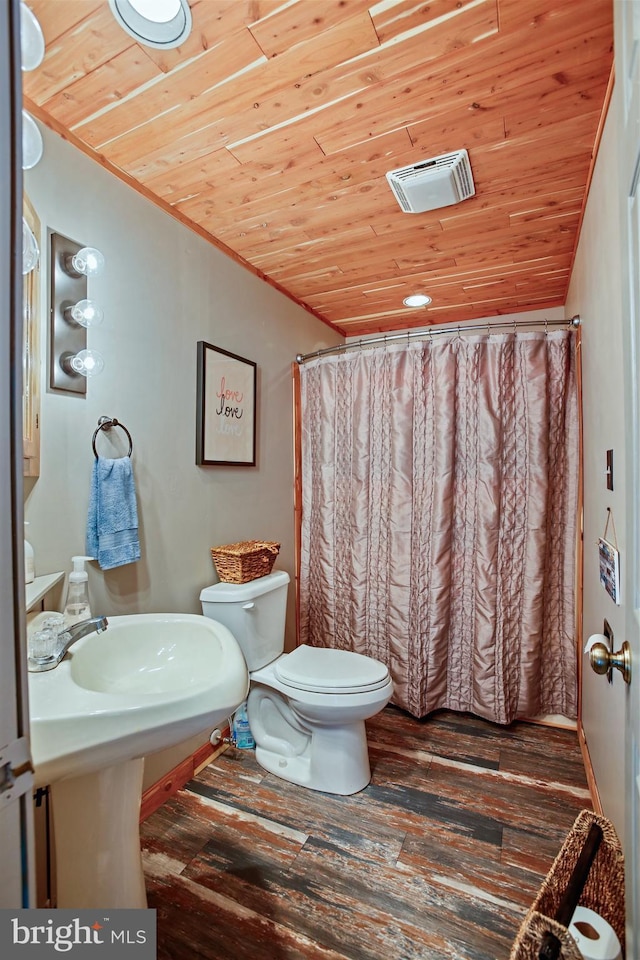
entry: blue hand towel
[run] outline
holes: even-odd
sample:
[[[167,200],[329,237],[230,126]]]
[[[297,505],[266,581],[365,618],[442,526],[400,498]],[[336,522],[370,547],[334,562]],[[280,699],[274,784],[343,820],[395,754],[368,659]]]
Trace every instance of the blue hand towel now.
[[[94,462],[89,502],[86,542],[87,554],[97,559],[101,569],[107,570],[136,561],[141,557],[138,535],[138,521],[135,486],[131,460],[129,456],[115,459],[97,457]]]

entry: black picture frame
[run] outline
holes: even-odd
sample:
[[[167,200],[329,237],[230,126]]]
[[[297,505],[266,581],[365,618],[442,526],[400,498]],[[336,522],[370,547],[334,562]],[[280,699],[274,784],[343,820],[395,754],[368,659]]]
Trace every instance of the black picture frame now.
[[[198,341],[197,348],[196,465],[256,466],[256,412],[257,408],[256,385],[256,363],[204,341]]]

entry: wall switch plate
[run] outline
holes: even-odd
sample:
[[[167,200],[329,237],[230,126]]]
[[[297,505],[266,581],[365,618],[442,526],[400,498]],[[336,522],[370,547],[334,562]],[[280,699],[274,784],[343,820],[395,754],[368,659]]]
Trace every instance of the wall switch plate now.
[[[614,490],[613,479],[613,449],[606,450],[606,486],[608,490]]]

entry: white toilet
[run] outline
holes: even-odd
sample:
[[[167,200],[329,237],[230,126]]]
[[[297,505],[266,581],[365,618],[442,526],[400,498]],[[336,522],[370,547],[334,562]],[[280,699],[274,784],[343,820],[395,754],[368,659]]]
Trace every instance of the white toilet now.
[[[361,790],[370,782],[370,769],[364,721],[382,710],[392,696],[393,684],[386,666],[378,661],[352,652],[302,645],[289,654],[283,653],[287,593],[289,575],[282,570],[243,584],[218,583],[202,590],[200,597],[204,615],[220,622],[230,630],[242,649],[250,675],[251,685],[248,700],[248,719],[256,744],[256,758],[262,767],[285,780],[316,790],[348,796]]]

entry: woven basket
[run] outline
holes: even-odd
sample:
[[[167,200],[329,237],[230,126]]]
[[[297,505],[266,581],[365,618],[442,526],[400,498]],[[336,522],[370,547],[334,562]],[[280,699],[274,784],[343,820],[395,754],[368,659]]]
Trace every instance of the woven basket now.
[[[613,928],[621,944],[624,957],[625,930],[624,856],[614,828],[608,820],[584,809],[577,818],[522,924],[511,950],[510,960],[537,960],[545,932],[553,932],[562,944],[558,960],[582,960],[582,956],[568,930],[553,919],[593,822],[599,824],[603,831],[603,837],[585,883],[579,903],[601,915]]]
[[[220,580],[224,582],[241,584],[268,575],[271,571],[280,549],[280,544],[276,542],[252,541],[245,541],[211,548],[211,554]]]

